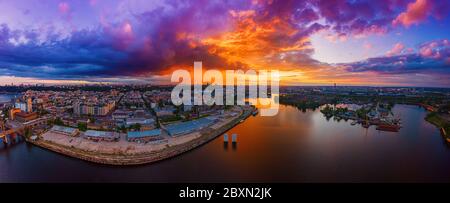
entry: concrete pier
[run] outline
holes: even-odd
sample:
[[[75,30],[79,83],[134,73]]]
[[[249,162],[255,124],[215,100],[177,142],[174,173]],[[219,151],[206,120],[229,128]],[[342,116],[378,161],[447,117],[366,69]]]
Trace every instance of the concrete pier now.
[[[227,143],[228,143],[229,140],[228,135],[226,132],[224,135],[224,142]]]
[[[237,142],[237,134],[233,133],[235,134],[232,134],[232,142],[235,143]]]

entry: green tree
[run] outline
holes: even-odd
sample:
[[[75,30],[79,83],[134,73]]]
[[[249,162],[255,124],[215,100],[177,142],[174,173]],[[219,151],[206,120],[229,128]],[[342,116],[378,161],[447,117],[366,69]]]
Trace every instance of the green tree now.
[[[118,128],[120,132],[125,133],[127,132],[127,127],[126,129],[125,125],[122,125]]]
[[[32,133],[31,129],[30,128],[26,128],[25,131],[25,137],[27,138],[31,137]]]
[[[53,124],[58,125],[64,125],[64,122],[58,117],[59,118],[55,118],[53,122]]]
[[[3,110],[4,114],[5,117],[3,118],[8,118],[9,116],[9,109],[4,108],[6,109]]]
[[[129,129],[132,130],[130,129],[137,131],[139,131],[141,127],[141,124],[137,123],[136,124],[130,125]]]
[[[77,125],[77,126],[79,130],[84,132],[85,131],[87,130],[87,124],[82,122],[79,122]]]
[[[356,109],[356,113],[358,117],[359,118],[364,119],[368,118],[367,117],[368,110],[366,110],[362,108],[357,110]]]

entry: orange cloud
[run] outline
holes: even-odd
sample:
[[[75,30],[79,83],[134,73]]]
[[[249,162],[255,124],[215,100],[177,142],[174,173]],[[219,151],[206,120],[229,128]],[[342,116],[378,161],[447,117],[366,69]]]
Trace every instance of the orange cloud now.
[[[246,68],[271,70],[272,69],[280,70],[280,85],[300,85],[311,84],[328,85],[333,83],[359,85],[367,84],[367,78],[375,78],[378,74],[370,73],[350,73],[343,67],[338,65],[334,66],[316,61],[312,57],[314,50],[312,46],[308,35],[302,35],[302,31],[288,23],[281,17],[274,17],[260,22],[252,11],[238,12],[230,11],[230,15],[236,18],[236,23],[231,31],[207,38],[201,40],[202,45],[209,47],[209,53],[213,54],[225,59],[231,64],[241,64],[241,67],[216,67],[220,69]],[[371,48],[373,44],[368,44],[367,46]]]
[[[392,56],[397,55],[403,52],[405,48],[405,46],[401,43],[396,43],[392,49],[388,51],[387,51],[386,55],[388,56]]]
[[[394,25],[402,24],[406,27],[408,27],[413,24],[417,24],[425,20],[427,17],[432,8],[431,2],[427,0],[417,0],[416,2],[408,4],[407,9],[405,12],[400,13],[397,17],[393,22]]]
[[[284,69],[294,65],[289,60],[293,54],[303,54],[304,57],[309,59],[313,51],[309,38],[306,36],[302,35],[302,31],[295,28],[280,17],[274,17],[268,20],[262,21],[258,21],[253,12],[249,11],[238,13],[232,11],[229,14],[236,18],[236,23],[233,30],[219,35],[203,39],[202,43],[210,47],[210,53],[215,54],[226,59],[231,62],[239,62],[247,65],[252,68],[263,68],[267,69],[271,68]]]

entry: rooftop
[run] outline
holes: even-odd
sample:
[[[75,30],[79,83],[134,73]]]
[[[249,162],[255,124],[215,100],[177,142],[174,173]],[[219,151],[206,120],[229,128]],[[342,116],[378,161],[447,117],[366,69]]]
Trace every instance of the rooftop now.
[[[161,134],[161,130],[159,129],[153,129],[155,130],[141,131],[128,132],[127,137],[130,138],[140,138],[144,137],[159,136]]]
[[[114,132],[104,131],[87,130],[84,134],[85,136],[96,137],[108,137],[106,138],[113,137],[117,137],[118,135],[118,134]]]
[[[52,131],[56,131],[63,132],[71,134],[77,131],[77,129],[75,128],[66,127],[62,126],[54,125],[51,129]]]
[[[204,117],[206,118],[202,118],[195,120],[189,121],[173,124],[168,125],[167,128],[168,131],[170,135],[174,135],[188,133],[193,131],[199,129],[206,127],[210,125],[214,122],[214,118],[210,117]]]

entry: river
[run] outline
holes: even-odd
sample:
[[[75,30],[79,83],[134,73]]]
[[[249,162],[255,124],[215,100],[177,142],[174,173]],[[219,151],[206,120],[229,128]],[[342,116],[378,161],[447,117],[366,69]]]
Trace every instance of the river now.
[[[0,94],[0,103],[10,102],[11,100],[12,99],[16,97],[20,96],[20,94],[10,93],[12,94]]]
[[[224,145],[222,136],[198,148],[177,157],[146,165],[121,167],[95,164],[60,155],[20,141],[13,145],[5,147],[0,143],[0,182],[398,182],[450,182],[450,148],[441,136],[438,129],[424,120],[425,110],[416,106],[396,105],[393,110],[402,120],[403,128],[398,132],[387,132],[377,131],[373,125],[368,130],[358,125],[350,126],[351,121],[343,121],[327,120],[318,110],[302,112],[291,106],[281,106],[278,116],[270,117],[253,116],[227,132],[238,134],[238,145]]]

